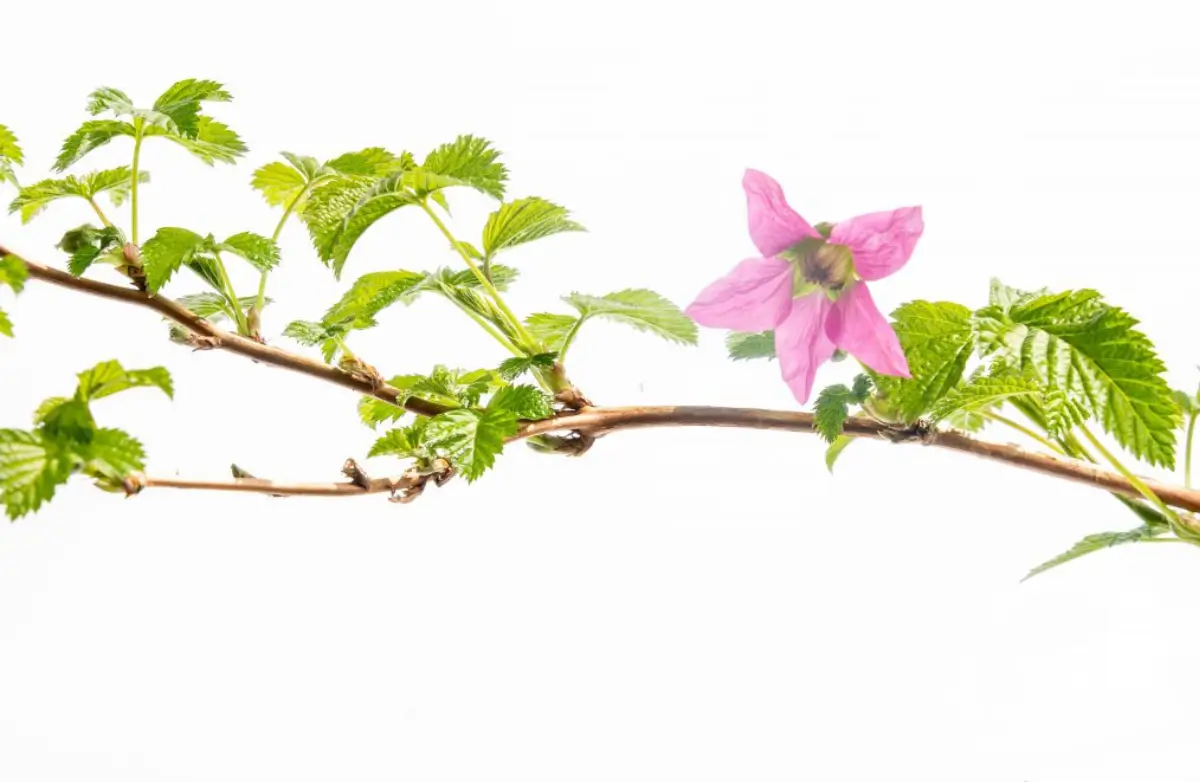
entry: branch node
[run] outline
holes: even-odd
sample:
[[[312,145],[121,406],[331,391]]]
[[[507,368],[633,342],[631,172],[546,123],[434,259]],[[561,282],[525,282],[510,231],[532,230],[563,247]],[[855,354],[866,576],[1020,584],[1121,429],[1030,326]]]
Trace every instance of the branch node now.
[[[555,400],[561,404],[566,410],[577,411],[594,406],[590,402],[577,387],[572,387],[556,392]]]
[[[343,474],[350,479],[353,484],[365,490],[371,490],[371,480],[367,474],[363,469],[354,459],[350,458],[345,461],[342,468]]]
[[[141,492],[145,487],[145,476],[140,473],[134,473],[125,477],[122,482],[122,487],[124,490],[127,498],[134,496]]]

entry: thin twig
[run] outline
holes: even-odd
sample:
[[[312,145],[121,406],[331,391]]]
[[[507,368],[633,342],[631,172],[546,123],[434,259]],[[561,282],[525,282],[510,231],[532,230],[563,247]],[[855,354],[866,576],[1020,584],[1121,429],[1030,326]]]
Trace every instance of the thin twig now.
[[[403,407],[416,414],[432,416],[448,409],[420,399],[408,398],[399,403],[403,396],[399,390],[385,383],[374,383],[369,379],[345,372],[336,367],[237,335],[218,328],[171,299],[158,295],[144,293],[134,289],[83,278],[28,260],[0,245],[0,257],[11,255],[24,262],[31,278],[81,292],[150,309],[178,323],[203,338],[206,346],[246,356],[260,362],[315,377]]]

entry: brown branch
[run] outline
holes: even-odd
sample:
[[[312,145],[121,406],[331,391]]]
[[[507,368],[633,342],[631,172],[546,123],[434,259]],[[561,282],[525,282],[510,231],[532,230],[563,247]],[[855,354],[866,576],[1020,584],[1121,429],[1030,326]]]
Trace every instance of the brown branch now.
[[[653,407],[596,408],[553,419],[526,424],[516,439],[563,429],[572,429],[600,436],[616,430],[657,427],[727,427],[815,433],[813,417],[810,413],[741,408],[682,406]],[[915,442],[970,454],[1131,497],[1140,498],[1140,493],[1120,474],[1097,467],[1089,463],[1026,449],[1016,445],[983,441],[958,431],[933,431],[920,428],[897,429],[869,418],[857,416],[847,420],[844,433],[852,437],[879,438],[893,442]],[[1167,504],[1193,512],[1200,512],[1200,491],[1145,478],[1146,484]]]
[[[398,389],[359,373],[351,373],[309,358],[288,352],[218,328],[171,299],[129,288],[79,277],[26,259],[0,245],[0,257],[12,255],[25,263],[31,278],[73,290],[150,309],[178,323],[204,339],[205,345],[245,356],[262,363],[283,368],[330,382],[402,407],[420,415],[436,415],[447,408],[419,399],[409,398],[400,403],[402,396]]]
[[[149,308],[175,321],[212,342],[214,346],[269,364],[312,376],[394,404],[402,397],[397,388],[221,330],[167,298],[75,276],[22,258],[32,278],[85,293]],[[655,427],[729,427],[814,433],[813,418],[810,413],[722,407],[665,406],[659,407],[588,408],[525,424],[512,441],[563,430],[580,434],[584,451],[594,438],[619,430]],[[1033,451],[1014,445],[982,441],[956,431],[927,431],[920,428],[897,429],[868,418],[854,417],[846,421],[845,434],[856,437],[880,438],[896,442],[916,442],[974,455],[1127,496],[1141,497],[1137,490],[1121,475],[1084,462]],[[307,496],[347,496],[410,489],[404,482],[414,480],[409,472],[397,479],[371,479],[367,488],[359,482],[317,484],[276,482],[253,479],[215,482],[135,477],[133,490],[154,487],[232,491]],[[1200,491],[1146,479],[1147,485],[1168,505],[1200,513]],[[420,415],[436,415],[446,408],[409,397],[401,406]],[[0,245],[0,257],[15,254]]]

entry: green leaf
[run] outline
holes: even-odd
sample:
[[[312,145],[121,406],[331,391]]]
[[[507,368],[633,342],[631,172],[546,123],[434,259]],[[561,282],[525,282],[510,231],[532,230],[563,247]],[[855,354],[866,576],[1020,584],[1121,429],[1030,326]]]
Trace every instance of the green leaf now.
[[[331,243],[328,256],[321,259],[331,263],[336,277],[340,278],[341,272],[355,243],[368,229],[384,216],[402,207],[418,203],[418,199],[403,183],[404,174],[397,174],[381,180],[365,191],[347,214],[342,224],[332,232],[329,238]]]
[[[71,473],[71,461],[69,455],[57,444],[36,432],[0,428],[0,497],[11,521],[36,511],[45,503],[52,499],[58,486],[66,482]]]
[[[327,311],[322,320],[326,323],[339,323],[349,321],[360,323],[370,322],[381,311],[399,301],[410,303],[430,275],[424,273],[399,270],[370,273],[359,277],[341,299]]]
[[[344,175],[374,177],[381,177],[413,168],[411,158],[397,157],[385,149],[378,147],[373,147],[354,152],[347,153],[326,162],[325,167]]]
[[[500,152],[492,148],[488,140],[469,135],[461,135],[453,142],[441,146],[428,155],[421,167],[425,172],[438,175],[446,179],[429,181],[419,189],[425,191],[453,185],[465,185],[498,199],[503,199],[508,173],[506,167],[498,161]]]
[[[213,256],[201,253],[200,251],[209,249],[209,241],[212,237],[207,237],[201,245],[197,247],[197,252],[184,260],[183,264],[216,291],[225,296],[225,286],[217,260]]]
[[[760,359],[774,360],[776,356],[773,330],[753,333],[743,332],[730,332],[726,338],[726,345],[729,356],[733,361]]]
[[[431,448],[445,455],[470,483],[476,480],[494,464],[496,456],[502,452],[505,440],[518,432],[517,417],[507,410],[490,408],[482,412],[464,409],[448,411],[431,419],[426,428],[424,442]]]
[[[405,409],[373,397],[363,397],[360,401],[358,410],[362,421],[373,429],[382,423],[388,423],[398,421],[407,413]]]
[[[64,234],[56,247],[70,254],[68,269],[75,276],[82,276],[90,266],[103,256],[107,256],[109,260],[119,259],[118,263],[124,263],[124,257],[120,249],[125,244],[125,237],[118,228],[110,227],[98,228],[89,224],[85,224]]]
[[[930,411],[930,420],[937,422],[949,419],[956,415],[987,411],[998,407],[1006,401],[1015,397],[1033,396],[1041,394],[1040,386],[1034,378],[1018,376],[989,376],[977,371],[967,382],[949,391]]]
[[[520,385],[501,388],[493,395],[487,406],[488,410],[502,410],[512,413],[516,418],[524,420],[541,420],[553,416],[554,412],[550,397],[535,386],[529,385]]]
[[[95,431],[90,441],[81,453],[83,461],[82,471],[87,475],[119,482],[133,473],[139,472],[144,469],[145,452],[140,442],[122,430],[107,428],[100,428]]]
[[[134,126],[126,122],[114,120],[91,120],[85,122],[70,136],[65,140],[54,166],[55,171],[62,172],[92,151],[109,143],[112,139],[122,136],[135,136]]]
[[[13,325],[11,320],[4,310],[0,309],[0,334],[11,338],[14,336],[13,329]]]
[[[525,324],[530,333],[552,351],[557,352],[561,350],[566,338],[576,326],[581,319],[575,316],[550,313],[535,313],[526,319]]]
[[[190,294],[178,297],[175,301],[198,317],[207,319],[216,314],[227,315],[228,304],[226,297],[217,293],[205,292]],[[246,306],[256,303],[256,297],[244,297],[239,301]]]
[[[424,451],[424,446],[412,437],[410,431],[406,428],[395,428],[376,440],[368,453],[369,458],[388,455],[400,458],[411,458],[419,456]]]
[[[327,264],[333,258],[347,218],[363,196],[372,189],[373,180],[365,177],[351,177],[347,176],[327,180],[313,186],[301,215],[320,259]]]
[[[670,341],[683,344],[696,344],[698,335],[696,324],[671,302],[655,292],[643,289],[628,289],[597,297],[575,293],[562,298],[580,312],[582,320],[600,318],[628,324],[638,330],[655,334]]]
[[[68,198],[93,199],[101,193],[108,192],[116,205],[121,204],[131,188],[132,170],[125,165],[117,168],[89,173],[81,177],[69,176],[62,179],[47,179],[22,188],[9,207],[10,213],[20,212],[22,222],[27,223],[53,201]],[[139,182],[149,182],[149,172],[139,172]]]
[[[11,255],[0,256],[0,286],[9,286],[16,294],[21,292],[28,277],[28,267],[18,257]]]
[[[280,256],[279,248],[273,240],[257,234],[248,232],[242,232],[229,237],[221,244],[219,249],[233,253],[243,258],[261,272],[269,271],[279,264]]]
[[[997,305],[979,311],[981,351],[1020,374],[1034,374],[1046,391],[1046,408],[1065,411],[1049,422],[1053,428],[1067,426],[1074,416],[1086,415],[1096,420],[1127,450],[1152,465],[1174,468],[1177,429],[1181,413],[1163,376],[1166,369],[1148,338],[1134,327],[1139,322],[1121,309],[1104,303],[1097,291],[1083,290],[1030,297],[1012,305],[1006,312]]]
[[[86,444],[91,440],[96,429],[96,422],[86,402],[77,398],[67,399],[52,398],[44,401],[39,407],[35,416],[43,432],[53,438],[81,444]]]
[[[17,165],[22,165],[24,161],[23,151],[18,142],[18,137],[6,126],[0,123],[0,160],[5,160]]]
[[[482,396],[495,386],[498,377],[489,371],[481,370],[466,373],[438,365],[428,377],[421,377],[413,381],[406,389],[410,395],[443,405],[469,407],[476,405]]]
[[[282,162],[277,161],[266,164],[255,171],[251,181],[252,187],[260,192],[269,205],[289,207],[302,195],[308,186],[309,182],[301,171]]]
[[[912,378],[908,379],[869,373],[876,386],[882,405],[895,410],[901,422],[910,424],[919,418],[960,382],[975,345],[975,340],[970,310],[960,305],[948,302],[919,301],[905,303],[892,314],[894,328],[907,358]]]
[[[203,119],[199,114],[203,102],[227,102],[233,99],[231,95],[223,89],[223,85],[214,81],[193,79],[188,78],[177,82],[165,91],[154,103],[153,110],[171,119],[174,131],[187,138],[194,139],[200,135],[200,127]]]
[[[109,360],[78,374],[77,397],[84,402],[97,400],[135,387],[156,387],[163,391],[168,397],[173,398],[173,385],[168,371],[161,366],[142,370],[125,370],[118,361]]]
[[[1022,581],[1026,580],[1065,563],[1095,552],[1105,550],[1114,546],[1146,541],[1170,532],[1169,524],[1147,524],[1135,529],[1123,532],[1107,532],[1088,535],[1075,544],[1072,548],[1032,569]]]
[[[553,368],[558,354],[551,352],[536,354],[532,356],[519,356],[508,359],[501,363],[498,372],[503,379],[510,382],[527,373],[537,370],[548,370]]]
[[[186,229],[174,227],[167,227],[158,229],[155,235],[146,241],[141,248],[142,261],[146,274],[147,288],[153,293],[157,293],[182,265],[193,259],[199,249],[206,245],[205,238],[196,233]]]
[[[835,464],[841,454],[845,449],[855,438],[844,435],[840,435],[826,448],[825,459],[826,467],[831,474]]]
[[[504,204],[489,216],[483,234],[484,255],[490,259],[502,251],[558,233],[587,230],[569,218],[569,211],[563,207],[537,197],[529,197]]]
[[[199,116],[197,121],[194,135],[179,135],[166,128],[155,126],[147,126],[142,130],[145,137],[160,136],[178,144],[208,165],[212,165],[216,162],[233,163],[249,150],[236,132],[223,123],[206,116]]]
[[[324,360],[328,363],[332,362],[341,349],[339,341],[347,332],[347,327],[342,324],[332,324],[298,320],[289,323],[283,332],[284,336],[291,338],[306,346],[320,346]]]
[[[852,388],[842,384],[833,385],[825,388],[819,394],[814,407],[814,426],[827,442],[832,444],[841,436],[844,424],[850,414],[850,407],[865,402],[870,393],[872,385],[870,378],[864,374],[856,377]]]
[[[89,100],[86,109],[93,116],[98,115],[106,111],[111,112],[116,116],[130,116],[134,114],[135,108],[129,96],[119,89],[108,87],[101,87],[92,92],[89,96]]]

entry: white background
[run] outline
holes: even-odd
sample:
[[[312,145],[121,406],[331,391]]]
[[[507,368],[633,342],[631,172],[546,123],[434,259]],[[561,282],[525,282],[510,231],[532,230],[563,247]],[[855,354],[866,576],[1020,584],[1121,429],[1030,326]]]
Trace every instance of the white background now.
[[[695,429],[613,435],[581,460],[550,459],[515,447],[478,485],[452,484],[404,508],[376,500],[300,500],[153,491],[127,501],[73,482],[45,512],[0,529],[0,778],[7,780],[731,780],[1195,780],[1196,614],[1200,553],[1181,546],[1135,547],[1104,553],[1020,585],[1025,570],[1091,532],[1136,526],[1106,494],[937,450],[857,443],[829,476],[816,437]],[[747,165],[772,173],[810,222],[923,204],[928,229],[904,272],[873,287],[884,311],[914,297],[982,303],[992,274],[1016,286],[1096,287],[1138,316],[1169,362],[1174,385],[1195,386],[1200,70],[1193,28],[1170,3],[731,3],[703,12],[697,4],[558,3],[24,3],[5,10],[0,115],[27,145],[27,181],[43,176],[94,86],[116,85],[144,104],[179,77],[223,80],[237,101],[211,110],[241,133],[253,150],[241,166],[207,168],[169,143],[146,143],[143,226],[269,233],[277,217],[247,185],[252,170],[283,149],[323,157],[375,144],[422,153],[461,132],[485,135],[507,153],[513,196],[539,194],[569,206],[591,232],[554,238],[511,257],[526,273],[511,299],[518,310],[557,309],[556,295],[650,286],[681,304],[752,251],[739,178]],[[279,480],[336,480],[343,458],[364,455],[373,435],[356,422],[354,394],[229,355],[195,354],[167,343],[156,315],[31,283],[19,301],[0,293],[20,338],[0,343],[0,426],[23,426],[41,398],[71,391],[74,373],[103,359],[170,367],[178,386],[176,401],[142,390],[97,405],[102,424],[125,427],[145,440],[154,474],[223,478],[230,461]],[[594,324],[578,340],[572,375],[599,404],[704,403],[794,408],[775,364],[728,364],[719,332],[704,331],[700,349],[675,347],[613,325]],[[299,223],[288,227],[266,329],[319,315],[360,272],[455,263],[436,231],[416,212],[391,217],[360,241],[340,285],[317,261]],[[354,344],[387,374],[496,364],[496,346],[454,311],[436,300],[394,310]],[[90,215],[83,204],[57,204],[27,228],[5,217],[0,240],[35,259],[58,262],[54,241]],[[455,231],[474,240],[491,205],[474,193],[454,194]],[[90,157],[91,167],[128,162],[127,140]],[[819,388],[853,371],[846,363],[822,370]],[[170,292],[200,289],[185,273]]]

